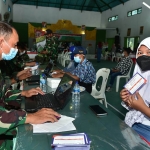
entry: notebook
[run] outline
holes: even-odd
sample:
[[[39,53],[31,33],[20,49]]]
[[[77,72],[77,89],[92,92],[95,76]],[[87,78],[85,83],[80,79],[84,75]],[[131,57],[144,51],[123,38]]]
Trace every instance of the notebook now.
[[[64,74],[64,75],[61,80],[61,81],[58,86],[54,94],[48,93],[44,95],[40,95],[40,94],[35,96],[29,97],[31,98],[26,98],[24,106],[24,108],[22,107],[24,109],[28,112],[35,112],[42,108],[51,108],[55,110],[63,109],[67,103],[68,101],[68,97],[72,90],[75,84],[76,80],[70,76],[66,74]]]
[[[50,61],[46,67],[44,71],[44,73],[47,77],[50,73],[51,72],[52,72],[54,64]],[[26,82],[30,82],[39,83],[40,81],[40,75],[34,75],[26,79]]]

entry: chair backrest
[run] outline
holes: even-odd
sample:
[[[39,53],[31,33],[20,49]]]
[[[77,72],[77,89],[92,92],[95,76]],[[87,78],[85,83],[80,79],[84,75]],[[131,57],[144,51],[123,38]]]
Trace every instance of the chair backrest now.
[[[112,53],[112,57],[115,57],[115,53],[113,51]]]
[[[94,90],[97,94],[96,90],[97,92],[96,88],[96,85],[99,78],[100,77],[102,77],[102,82],[100,91],[97,93],[105,93],[105,91],[107,83],[108,78],[110,71],[110,69],[106,68],[102,68],[98,70],[96,74],[96,81],[94,85],[92,87],[92,93],[90,94],[94,95]]]
[[[131,70],[133,65],[133,61],[132,61],[128,74],[126,76],[130,77]]]

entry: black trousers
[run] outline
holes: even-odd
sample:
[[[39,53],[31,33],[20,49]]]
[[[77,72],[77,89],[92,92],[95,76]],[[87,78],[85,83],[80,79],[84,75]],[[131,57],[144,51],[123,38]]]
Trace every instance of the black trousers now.
[[[79,85],[85,87],[86,91],[89,93],[93,92],[92,91],[92,83],[88,84],[83,82],[78,81]]]

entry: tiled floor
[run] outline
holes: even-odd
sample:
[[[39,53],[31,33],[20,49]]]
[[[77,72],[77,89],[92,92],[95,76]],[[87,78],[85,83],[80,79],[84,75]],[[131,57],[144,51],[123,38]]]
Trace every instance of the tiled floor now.
[[[121,90],[126,82],[125,79],[121,79],[120,81],[119,92],[116,92],[115,87],[116,89],[116,81],[115,84],[113,86],[112,90],[110,92],[106,92],[106,96],[108,104],[108,108],[120,118],[123,120],[126,113],[127,112],[126,109],[121,106],[120,90]],[[110,61],[106,60],[101,60],[100,64],[99,62],[98,64],[96,60],[90,60],[93,64],[94,67],[96,71],[100,69],[101,68],[108,68],[110,69],[115,67],[117,63],[115,62]],[[101,81],[98,81],[98,84],[100,85],[96,85],[100,87],[101,85]],[[133,65],[132,69],[131,74],[132,75],[134,67]],[[108,82],[109,84],[109,79]]]

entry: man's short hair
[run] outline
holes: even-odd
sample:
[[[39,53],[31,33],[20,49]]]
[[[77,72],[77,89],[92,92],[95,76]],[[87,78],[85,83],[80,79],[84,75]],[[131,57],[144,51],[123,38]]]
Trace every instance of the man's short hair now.
[[[129,55],[131,51],[131,49],[129,48],[124,48],[123,51],[126,51],[128,54]]]
[[[11,26],[8,24],[4,22],[0,21],[0,37],[3,36],[4,38],[8,38],[13,32],[13,30],[12,26]]]

